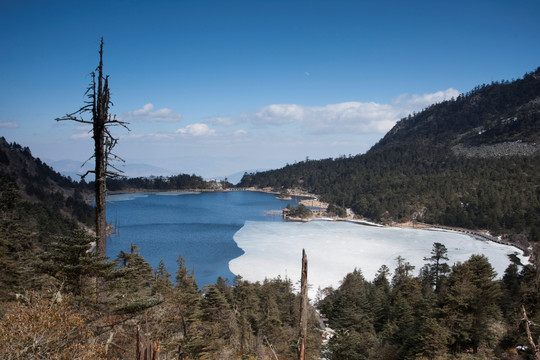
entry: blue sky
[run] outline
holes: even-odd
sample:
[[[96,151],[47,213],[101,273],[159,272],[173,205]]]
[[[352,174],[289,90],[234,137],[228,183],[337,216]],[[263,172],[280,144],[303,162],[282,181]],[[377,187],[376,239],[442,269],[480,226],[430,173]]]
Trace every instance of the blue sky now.
[[[47,160],[73,159],[82,162],[92,154],[92,144],[88,130],[75,123],[56,123],[55,118],[76,110],[82,105],[90,73],[97,67],[99,38],[105,39],[104,57],[105,71],[110,77],[113,106],[109,112],[130,123],[131,132],[117,131],[120,141],[115,152],[130,164],[149,164],[177,173],[195,173],[204,177],[223,176],[246,170],[276,168],[298,161],[364,153],[388,131],[398,119],[431,104],[471,90],[476,86],[494,81],[516,79],[540,66],[540,1],[360,1],[64,1],[23,1],[3,0],[0,7],[0,135],[31,149],[34,156]]]

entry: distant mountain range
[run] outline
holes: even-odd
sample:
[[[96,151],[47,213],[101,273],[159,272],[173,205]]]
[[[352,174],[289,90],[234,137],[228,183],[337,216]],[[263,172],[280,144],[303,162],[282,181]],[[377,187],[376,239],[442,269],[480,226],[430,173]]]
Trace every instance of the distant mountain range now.
[[[246,174],[238,186],[272,187],[277,189],[299,187],[320,195],[322,199],[342,207],[352,209],[356,214],[381,222],[421,221],[465,228],[488,229],[494,233],[509,234],[516,238],[540,241],[540,68],[521,79],[482,85],[455,99],[430,106],[421,112],[402,119],[375,145],[364,155],[301,162],[275,170]]]
[[[71,178],[76,181],[80,181],[80,175],[93,168],[94,164],[91,161],[83,166],[84,162],[70,159],[58,160],[43,159],[43,161],[63,175]],[[124,165],[120,165],[119,167],[127,177],[139,177],[162,176],[174,175],[173,171],[148,164],[132,163],[127,163]]]

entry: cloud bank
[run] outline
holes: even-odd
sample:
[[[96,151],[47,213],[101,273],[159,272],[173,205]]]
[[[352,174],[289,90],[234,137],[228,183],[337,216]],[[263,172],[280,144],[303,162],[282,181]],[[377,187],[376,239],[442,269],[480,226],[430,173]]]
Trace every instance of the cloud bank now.
[[[373,102],[345,102],[320,106],[304,106],[296,104],[275,104],[266,106],[253,113],[244,114],[239,117],[241,121],[260,126],[278,126],[290,124],[299,124],[308,134],[326,134],[330,133],[337,134],[341,133],[346,134],[385,133],[391,129],[399,119],[412,113],[420,111],[430,105],[457,97],[461,92],[451,88],[437,93],[410,96],[403,94],[393,100],[391,104],[381,104]]]
[[[351,135],[376,134],[384,134],[390,130],[398,120],[433,104],[454,98],[461,94],[457,89],[449,89],[421,95],[415,94],[410,96],[406,94],[399,95],[388,104],[372,102],[360,102],[354,101],[329,104],[322,106],[307,106],[296,104],[273,104],[265,106],[251,113],[244,113],[235,117],[219,117],[203,119],[203,122],[189,124],[184,127],[163,133],[132,134],[126,137],[134,139],[172,139],[178,136],[185,138],[219,137],[242,136],[258,133],[275,134],[277,130],[280,134],[294,134],[298,136]],[[155,110],[153,104],[147,103],[141,108],[127,113],[121,120],[130,121],[161,122],[175,122],[183,119],[180,115],[167,108]]]

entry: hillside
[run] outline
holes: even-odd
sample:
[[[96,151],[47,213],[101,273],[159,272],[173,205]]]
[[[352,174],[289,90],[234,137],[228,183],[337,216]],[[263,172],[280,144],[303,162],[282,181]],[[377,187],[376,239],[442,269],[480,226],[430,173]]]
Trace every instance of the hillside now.
[[[33,157],[29,148],[15,143],[9,144],[4,137],[0,137],[0,176],[13,183],[18,190],[22,200],[57,210],[65,216],[86,225],[92,225],[94,220],[94,209],[84,201],[84,194],[92,194],[87,190],[88,186],[84,183],[79,183],[58,173],[38,158]]]
[[[34,158],[28,148],[24,148],[17,144],[9,144],[4,138],[0,138],[0,269],[0,303],[9,298],[12,293],[27,289],[37,282],[41,275],[35,272],[36,256],[47,250],[61,236],[69,234],[82,224],[90,225],[93,220],[94,210],[83,199],[80,189],[81,185],[61,176],[39,160]]]
[[[383,150],[393,145],[420,142],[441,146],[476,148],[506,143],[523,144],[507,155],[530,155],[539,151],[538,142],[540,138],[540,131],[538,127],[538,122],[540,114],[540,68],[534,72],[526,75],[521,79],[510,82],[506,81],[477,87],[467,94],[462,94],[456,99],[431,106],[420,113],[401,120],[370,151]],[[497,156],[505,154],[492,154]]]
[[[381,222],[402,222],[414,220],[445,225],[488,230],[518,238],[540,241],[540,69],[512,82],[505,81],[479,86],[455,99],[431,106],[421,112],[402,119],[375,145],[364,155],[302,162],[275,170],[245,175],[238,186],[272,187],[277,189],[299,187],[320,195],[323,200],[353,210],[355,214]]]

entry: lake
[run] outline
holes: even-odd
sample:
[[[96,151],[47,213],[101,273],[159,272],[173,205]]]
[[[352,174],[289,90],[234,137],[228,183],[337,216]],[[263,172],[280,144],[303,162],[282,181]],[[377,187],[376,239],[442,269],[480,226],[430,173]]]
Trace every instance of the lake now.
[[[318,287],[337,286],[347,273],[359,268],[367,280],[372,280],[379,267],[384,264],[393,272],[397,256],[401,256],[415,267],[415,276],[425,263],[424,257],[429,257],[434,242],[440,242],[448,248],[449,265],[465,261],[473,254],[485,254],[500,278],[509,263],[508,254],[522,253],[516,248],[474,238],[466,234],[433,229],[427,230],[368,226],[355,223],[316,220],[308,223],[283,221],[280,214],[268,214],[273,211],[278,212],[288,204],[298,205],[298,198],[289,201],[279,200],[273,194],[245,191],[226,192],[187,193],[175,192],[113,195],[108,197],[107,214],[109,223],[118,223],[118,233],[111,236],[107,242],[107,252],[112,260],[122,250],[129,253],[131,241],[139,247],[139,251],[154,268],[163,260],[173,279],[177,270],[177,259],[180,254],[185,258],[188,269],[193,269],[199,286],[215,283],[219,276],[231,280],[238,274],[248,281],[261,281],[266,278],[287,277],[295,283],[299,278],[302,248],[306,250],[309,262],[310,297],[313,297]],[[526,257],[520,255],[522,262],[527,262]]]
[[[227,278],[232,282],[235,275],[229,270],[229,262],[245,252],[234,242],[234,234],[242,228],[246,221],[283,222],[280,212],[287,204],[298,205],[297,199],[289,200],[278,200],[274,194],[248,191],[232,191],[228,192],[207,192],[197,193],[175,192],[126,194],[111,195],[107,196],[107,222],[117,225],[117,232],[107,239],[107,253],[110,259],[115,259],[120,251],[129,252],[131,243],[136,243],[140,253],[155,269],[162,258],[174,281],[177,268],[177,259],[180,255],[185,258],[187,267],[194,272],[199,286],[215,283],[218,277]],[[272,210],[279,214],[269,214]]]

